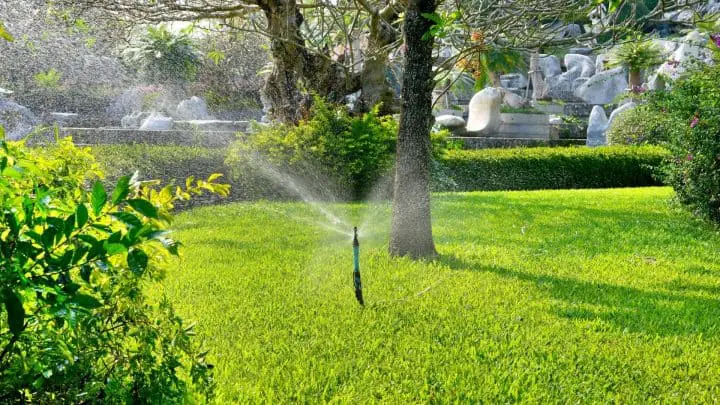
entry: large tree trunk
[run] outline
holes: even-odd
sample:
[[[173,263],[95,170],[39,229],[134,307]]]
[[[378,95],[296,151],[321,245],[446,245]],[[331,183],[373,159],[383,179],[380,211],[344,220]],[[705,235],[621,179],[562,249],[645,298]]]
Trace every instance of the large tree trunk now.
[[[263,94],[269,104],[268,113],[271,118],[287,123],[298,123],[302,116],[302,106],[306,104],[306,100],[299,88],[299,81],[304,68],[304,60],[303,56],[304,44],[299,29],[303,19],[297,8],[294,0],[268,0],[259,3],[265,14],[268,22],[267,29],[272,38],[271,43],[271,52],[273,59],[273,68],[264,85]]]
[[[389,250],[391,255],[418,258],[436,256],[436,252],[432,235],[430,197],[430,169],[432,156],[430,136],[430,132],[433,121],[432,110],[432,91],[434,87],[432,69],[433,60],[432,56],[433,38],[422,38],[429,30],[433,23],[421,14],[435,12],[436,6],[435,0],[409,0],[405,13],[404,30],[406,50],[403,79],[400,126],[398,135],[396,173],[394,191],[392,226]]]
[[[344,96],[360,89],[360,75],[348,75],[346,69],[327,55],[319,54],[308,51],[300,30],[303,23],[303,16],[299,11],[294,0],[266,0],[259,3],[264,12],[268,22],[267,31],[271,38],[271,52],[273,60],[273,68],[263,88],[263,96],[269,105],[268,113],[271,118],[287,123],[297,123],[306,115],[311,104],[311,97],[308,91],[333,102],[340,102]]]

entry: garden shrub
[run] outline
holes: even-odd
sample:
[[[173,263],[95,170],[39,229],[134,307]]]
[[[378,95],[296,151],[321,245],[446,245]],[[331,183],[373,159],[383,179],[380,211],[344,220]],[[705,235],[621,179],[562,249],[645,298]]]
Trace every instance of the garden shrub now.
[[[294,182],[300,181],[314,193],[321,197],[359,198],[367,194],[378,180],[392,168],[394,159],[395,141],[398,127],[396,122],[391,116],[379,116],[377,107],[370,112],[358,117],[351,116],[345,107],[334,107],[316,97],[309,119],[296,126],[281,124],[262,126],[256,125],[253,133],[235,143],[229,150],[228,161],[238,172],[249,172],[279,180],[278,177],[295,177]]]
[[[623,112],[614,119],[612,125],[608,130],[607,134],[608,140],[611,145],[642,145],[646,144],[655,145],[659,145],[665,143],[668,139],[668,134],[674,121],[667,115],[647,105],[641,105]]]
[[[674,82],[672,91],[659,92],[651,97],[650,103],[660,113],[666,115],[672,124],[669,129],[669,146],[672,156],[665,168],[668,184],[672,185],[676,192],[679,200],[699,216],[720,224],[720,108],[718,102],[720,91],[720,66],[704,66],[681,80]]]
[[[662,148],[654,146],[630,147],[617,147],[592,148],[578,147],[551,147],[449,151],[440,161],[445,169],[443,173],[451,178],[457,186],[448,188],[439,188],[434,191],[518,190],[620,187],[628,187],[658,185],[658,180],[653,176],[668,152]]]
[[[211,366],[205,362],[205,354],[193,337],[192,326],[184,323],[165,299],[145,296],[144,287],[163,278],[165,261],[172,255],[177,255],[179,244],[168,238],[167,230],[172,218],[171,211],[175,202],[203,192],[227,193],[227,187],[214,184],[215,175],[204,181],[189,180],[177,188],[158,188],[155,182],[142,182],[135,177],[121,176],[111,190],[96,179],[102,175],[89,150],[75,147],[69,137],[50,147],[29,149],[21,143],[0,142],[0,202],[3,212],[0,224],[0,403],[181,403],[207,400],[212,393]]]
[[[105,184],[110,186],[123,174],[138,171],[141,177],[160,180],[163,185],[184,184],[185,179],[191,176],[206,178],[214,173],[223,174],[222,182],[231,185],[228,197],[221,197],[215,194],[206,194],[187,201],[178,202],[176,208],[185,209],[201,205],[214,204],[233,201],[265,199],[280,199],[297,198],[297,196],[280,190],[261,177],[245,171],[236,173],[225,162],[227,150],[220,148],[210,148],[191,146],[172,146],[136,144],[134,145],[96,145],[91,148],[91,152],[106,175]]]

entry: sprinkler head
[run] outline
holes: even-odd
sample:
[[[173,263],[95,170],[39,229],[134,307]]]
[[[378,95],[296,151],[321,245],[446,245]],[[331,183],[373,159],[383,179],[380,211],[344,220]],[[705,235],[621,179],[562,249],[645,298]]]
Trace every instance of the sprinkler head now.
[[[354,233],[353,242],[353,246],[359,246],[358,236],[357,232],[357,228],[356,225],[353,229],[353,235]]]

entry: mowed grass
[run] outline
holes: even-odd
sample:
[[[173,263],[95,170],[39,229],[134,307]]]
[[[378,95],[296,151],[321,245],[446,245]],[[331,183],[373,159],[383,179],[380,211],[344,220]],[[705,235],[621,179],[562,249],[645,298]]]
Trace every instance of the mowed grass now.
[[[441,194],[433,198],[434,235],[441,258],[430,263],[390,258],[386,252],[390,207],[386,204],[353,204],[323,205],[328,210],[361,225],[361,266],[367,307],[359,308],[352,289],[352,252],[349,236],[329,232],[326,216],[305,204],[261,202],[202,208],[179,215],[175,237],[184,243],[183,257],[170,271],[162,287],[184,317],[198,322],[197,329],[211,351],[218,385],[218,403],[279,402],[516,402],[716,402],[720,400],[720,236],[671,205],[672,191],[666,188],[635,189]]]

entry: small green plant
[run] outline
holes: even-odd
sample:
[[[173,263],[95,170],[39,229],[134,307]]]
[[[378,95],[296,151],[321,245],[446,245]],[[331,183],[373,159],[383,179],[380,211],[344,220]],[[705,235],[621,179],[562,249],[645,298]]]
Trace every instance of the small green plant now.
[[[302,122],[297,126],[278,124],[263,127],[256,126],[253,133],[245,140],[238,141],[230,148],[229,163],[247,170],[253,170],[257,165],[251,161],[257,153],[264,159],[282,170],[307,179],[311,183],[319,179],[327,180],[327,183],[336,184],[340,189],[335,192],[354,198],[362,197],[393,164],[397,122],[390,116],[379,116],[377,107],[370,112],[359,117],[352,117],[346,108],[333,106],[316,97],[311,114],[311,118]]]
[[[190,37],[184,32],[177,33],[171,32],[164,24],[156,27],[150,26],[145,35],[138,39],[134,45],[124,50],[123,55],[126,61],[140,70],[145,76],[148,81],[162,83],[181,83],[193,80],[202,61],[201,57]]]
[[[634,38],[628,40],[613,50],[608,61],[608,67],[614,67],[621,66],[627,68],[629,72],[629,85],[638,87],[642,85],[642,71],[662,64],[665,60],[666,55],[662,48],[654,43],[649,39],[639,35]]]
[[[3,307],[0,322],[0,403],[67,403],[111,401],[121,403],[177,403],[211,397],[213,387],[210,365],[205,360],[206,354],[192,337],[193,327],[183,322],[165,299],[145,296],[145,285],[163,279],[166,259],[178,253],[179,243],[169,238],[167,232],[174,203],[204,192],[227,193],[227,186],[215,184],[213,175],[206,181],[187,180],[183,187],[156,187],[156,182],[140,181],[137,177],[121,176],[110,193],[97,178],[102,175],[88,150],[75,147],[70,138],[61,139],[54,147],[28,149],[21,143],[4,142],[0,127],[0,203],[3,213],[0,219],[0,298]]]
[[[40,87],[44,89],[48,89],[55,90],[60,88],[60,82],[62,78],[62,73],[57,71],[54,67],[45,72],[40,72],[34,75],[34,80],[36,84]]]

